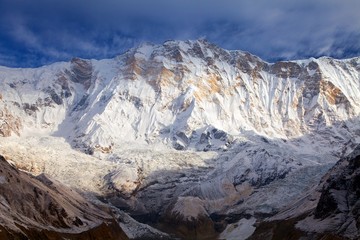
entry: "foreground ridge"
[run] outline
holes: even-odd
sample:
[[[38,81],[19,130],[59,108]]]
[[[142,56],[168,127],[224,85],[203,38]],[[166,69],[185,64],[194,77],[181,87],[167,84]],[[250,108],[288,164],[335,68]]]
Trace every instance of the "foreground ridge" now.
[[[82,197],[77,193],[50,179],[43,174],[35,178],[23,172],[21,172],[7,162],[2,155],[0,158],[1,173],[0,178],[0,197],[2,200],[0,208],[1,223],[0,239],[57,239],[66,237],[68,239],[128,239],[125,234],[116,221],[110,214],[96,207]]]

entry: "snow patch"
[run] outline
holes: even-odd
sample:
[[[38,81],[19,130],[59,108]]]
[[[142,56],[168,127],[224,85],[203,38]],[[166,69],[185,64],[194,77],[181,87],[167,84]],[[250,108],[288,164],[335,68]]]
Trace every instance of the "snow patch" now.
[[[256,228],[254,225],[256,221],[256,218],[251,217],[253,218],[247,219],[243,218],[238,222],[233,224],[229,224],[226,228],[220,235],[219,239],[234,240],[244,240],[251,236],[254,232]]]

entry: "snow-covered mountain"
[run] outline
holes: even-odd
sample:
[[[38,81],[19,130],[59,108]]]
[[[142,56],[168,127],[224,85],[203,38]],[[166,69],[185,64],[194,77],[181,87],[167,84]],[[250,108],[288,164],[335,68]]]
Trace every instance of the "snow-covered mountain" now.
[[[336,60],[326,58],[270,64],[248,53],[237,51],[225,51],[205,41],[191,41],[183,42],[169,41],[160,46],[145,44],[133,49],[114,59],[97,61],[91,60],[74,59],[69,63],[59,63],[36,69],[15,69],[1,68],[1,83],[3,118],[7,121],[2,123],[2,135],[19,134],[42,131],[68,138],[72,141],[103,151],[109,151],[117,144],[127,142],[149,143],[160,142],[169,143],[180,149],[191,147],[205,148],[213,142],[209,140],[210,135],[215,140],[231,143],[228,134],[238,135],[249,130],[267,137],[288,139],[298,137],[323,127],[330,126],[358,115],[360,107],[359,70],[360,59]]]
[[[246,52],[224,50],[204,40],[192,41],[168,41],[162,45],[144,44],[113,59],[99,60],[87,60],[76,58],[70,62],[58,63],[34,69],[15,69],[0,67],[0,133],[3,137],[0,144],[0,152],[10,159],[14,158],[19,166],[34,173],[45,172],[72,187],[104,197],[108,203],[125,210],[142,221],[149,221],[177,223],[180,228],[197,225],[195,232],[185,232],[178,229],[163,229],[177,233],[197,235],[206,233],[215,236],[231,222],[242,221],[244,215],[258,218],[275,213],[296,199],[299,193],[309,190],[340,157],[353,149],[359,141],[360,131],[358,120],[360,109],[360,58],[337,60],[325,57],[317,59],[268,63]],[[31,161],[21,156],[31,151]],[[83,179],[96,177],[94,184]]]

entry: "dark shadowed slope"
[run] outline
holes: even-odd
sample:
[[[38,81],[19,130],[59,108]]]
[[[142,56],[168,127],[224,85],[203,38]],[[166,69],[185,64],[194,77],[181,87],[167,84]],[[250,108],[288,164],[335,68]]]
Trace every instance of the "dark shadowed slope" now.
[[[111,215],[91,204],[75,192],[48,178],[44,175],[35,178],[26,173],[20,171],[12,166],[0,155],[0,239],[59,239],[63,238],[70,239],[128,239],[118,224]]]
[[[274,217],[270,221],[266,221],[260,224],[254,234],[250,239],[299,239],[302,237],[306,237],[310,239],[360,239],[360,145],[352,153],[338,162],[323,178],[316,190],[287,210]]]

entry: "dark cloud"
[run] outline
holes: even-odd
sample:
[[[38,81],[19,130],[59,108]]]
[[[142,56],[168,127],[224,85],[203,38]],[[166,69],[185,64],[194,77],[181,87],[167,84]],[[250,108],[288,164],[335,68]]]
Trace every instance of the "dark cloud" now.
[[[159,43],[169,39],[190,39],[205,38],[224,48],[247,50],[269,61],[327,55],[342,58],[360,55],[359,39],[360,35],[360,0],[304,0],[300,1],[290,0],[224,0],[220,1],[210,0],[107,0],[98,1],[92,0],[74,0],[70,1],[58,0],[0,0],[0,64],[11,66],[36,66],[62,60],[68,60],[74,56],[89,58],[99,58],[112,57],[143,41]]]

